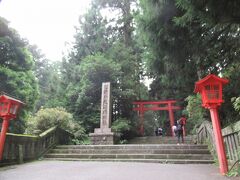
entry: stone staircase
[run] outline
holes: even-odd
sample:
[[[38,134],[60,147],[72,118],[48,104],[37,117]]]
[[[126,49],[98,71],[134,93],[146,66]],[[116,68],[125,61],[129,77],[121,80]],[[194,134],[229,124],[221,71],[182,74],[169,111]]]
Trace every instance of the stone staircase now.
[[[53,149],[48,152],[44,157],[47,160],[86,161],[111,161],[134,162],[140,162],[163,163],[188,164],[199,164],[214,163],[213,159],[206,145],[184,144],[179,145],[175,144],[137,144],[137,140],[134,140],[136,144],[118,145],[63,145],[57,146]],[[149,142],[154,142],[153,140]]]
[[[163,136],[149,136],[145,137],[137,137],[133,139],[129,140],[129,144],[177,144],[177,137]],[[194,140],[193,136],[187,136],[185,137],[184,138],[184,143],[187,144],[194,144]]]

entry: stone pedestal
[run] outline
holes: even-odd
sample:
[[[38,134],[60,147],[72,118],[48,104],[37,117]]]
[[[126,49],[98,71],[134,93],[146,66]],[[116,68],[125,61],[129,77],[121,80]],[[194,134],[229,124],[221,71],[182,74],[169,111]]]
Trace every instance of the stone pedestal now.
[[[91,144],[96,145],[113,145],[114,143],[114,133],[90,133],[89,135],[91,140]]]

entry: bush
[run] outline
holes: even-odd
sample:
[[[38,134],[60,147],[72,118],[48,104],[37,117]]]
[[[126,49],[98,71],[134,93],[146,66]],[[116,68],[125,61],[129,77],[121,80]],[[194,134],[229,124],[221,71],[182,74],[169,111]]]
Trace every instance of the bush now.
[[[240,97],[234,97],[230,100],[233,102],[233,106],[236,111],[240,113]]]
[[[74,121],[72,114],[68,113],[64,108],[58,107],[56,108],[43,108],[38,111],[35,115],[36,116],[31,116],[27,121],[27,126],[26,133],[38,134],[54,126],[57,126],[73,134],[74,134],[75,138],[80,139],[81,139],[86,136],[85,135],[85,130],[81,125]]]
[[[121,136],[123,133],[124,132],[130,130],[130,124],[128,120],[124,118],[121,118],[117,119],[117,120],[113,122],[112,127],[111,127],[113,131],[120,134]]]
[[[185,116],[187,113],[188,118],[186,126],[187,129],[192,130],[192,133],[196,133],[194,132],[197,126],[198,127],[208,116],[207,110],[202,107],[202,104],[201,97],[198,93],[197,95],[192,95],[187,97],[186,99],[188,103],[187,108],[186,106],[186,111],[184,111]]]

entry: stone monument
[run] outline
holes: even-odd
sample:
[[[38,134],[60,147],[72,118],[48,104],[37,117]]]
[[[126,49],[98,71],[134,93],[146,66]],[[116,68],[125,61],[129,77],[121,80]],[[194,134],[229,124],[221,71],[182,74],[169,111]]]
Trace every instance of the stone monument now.
[[[111,127],[111,116],[112,112],[111,97],[111,91],[110,82],[104,82],[103,84],[102,82],[102,87],[101,106],[101,111],[100,128],[96,128],[94,129],[94,133],[91,133],[89,134],[92,144],[96,145],[99,144],[113,144],[114,142],[114,134],[111,130],[110,125]]]

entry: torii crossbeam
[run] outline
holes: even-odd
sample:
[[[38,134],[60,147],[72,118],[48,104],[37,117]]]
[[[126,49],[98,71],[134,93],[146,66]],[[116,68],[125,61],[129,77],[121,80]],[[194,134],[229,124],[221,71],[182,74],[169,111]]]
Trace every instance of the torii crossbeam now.
[[[138,111],[140,118],[140,130],[139,130],[141,135],[143,136],[144,134],[144,124],[143,126],[144,118],[144,112],[147,111],[154,111],[165,110],[169,112],[169,118],[171,127],[170,128],[174,125],[174,110],[180,110],[181,108],[180,106],[176,106],[175,103],[178,101],[174,100],[166,100],[162,101],[136,101],[132,104],[136,106],[133,109],[133,111]],[[171,128],[172,135],[173,137],[174,135],[172,129]]]

